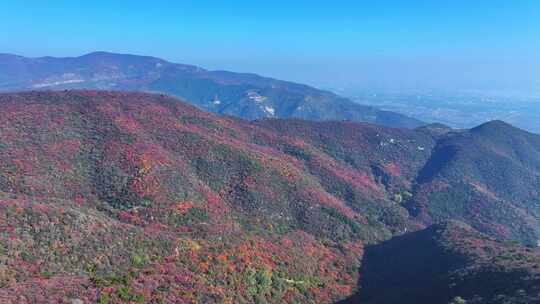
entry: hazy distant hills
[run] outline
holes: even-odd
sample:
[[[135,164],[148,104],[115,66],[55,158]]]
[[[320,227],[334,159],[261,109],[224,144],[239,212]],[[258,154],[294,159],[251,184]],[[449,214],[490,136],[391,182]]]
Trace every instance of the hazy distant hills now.
[[[491,120],[502,120],[520,128],[536,133],[540,133],[540,95],[525,91],[508,95],[503,92],[485,92],[481,91],[463,92],[457,90],[446,92],[428,91],[383,93],[357,93],[345,91],[340,91],[340,95],[347,96],[359,103],[402,114],[427,122],[443,123],[454,128],[470,128]]]
[[[347,120],[376,123],[390,126],[412,128],[421,125],[420,121],[394,112],[382,111],[372,107],[360,105],[327,91],[323,91],[304,85],[262,77],[254,74],[245,74],[222,71],[208,71],[198,67],[172,63],[152,57],[96,52],[75,58],[55,58],[51,57],[29,58],[6,54],[0,55],[0,91],[6,91],[38,89],[43,90],[55,90],[67,88],[105,89],[112,90],[131,90],[159,92],[183,98],[198,107],[213,112],[232,115],[248,119],[255,119],[267,117],[286,118],[291,117],[314,120]]]
[[[396,303],[390,290],[408,297],[404,303],[429,303],[431,292],[446,301],[459,296],[471,303],[490,303],[490,288],[463,283],[470,280],[509,286],[500,299],[533,299],[537,298],[538,252],[533,249],[540,238],[539,173],[540,137],[497,121],[468,130],[454,130],[438,124],[410,130],[356,122],[319,122],[294,119],[266,119],[251,121],[205,112],[178,99],[159,94],[81,90],[53,92],[38,91],[0,94],[0,298],[5,303],[84,300],[105,303],[137,302],[144,303],[331,303],[349,297],[358,288],[377,303]]]

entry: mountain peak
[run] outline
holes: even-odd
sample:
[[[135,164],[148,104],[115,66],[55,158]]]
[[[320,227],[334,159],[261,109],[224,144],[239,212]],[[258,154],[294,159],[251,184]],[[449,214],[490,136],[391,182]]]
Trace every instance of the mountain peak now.
[[[499,135],[511,132],[511,133],[520,132],[526,132],[526,131],[519,129],[504,121],[500,120],[492,120],[471,129],[471,132],[474,133],[488,134]]]
[[[486,122],[478,126],[477,128],[482,128],[486,127],[495,128],[506,127],[504,128],[510,127],[514,128],[513,126],[506,122],[502,120],[493,120]]]
[[[120,55],[120,54],[104,51],[94,51],[81,56],[81,57],[88,56],[95,56],[112,55]]]
[[[77,58],[93,58],[100,59],[104,58],[115,59],[125,59],[145,61],[146,60],[152,60],[162,62],[164,63],[168,61],[162,59],[151,56],[142,55],[126,54],[118,53],[103,51],[96,51],[83,55]]]

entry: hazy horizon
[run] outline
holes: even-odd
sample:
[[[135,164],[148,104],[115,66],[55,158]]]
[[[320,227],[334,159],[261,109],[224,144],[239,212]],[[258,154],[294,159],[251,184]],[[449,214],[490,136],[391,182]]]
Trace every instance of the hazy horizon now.
[[[383,1],[375,4],[364,1],[346,1],[338,3],[316,3],[305,1],[290,3],[279,1],[267,5],[241,1],[233,6],[205,1],[190,4],[164,1],[156,1],[151,4],[120,1],[114,3],[104,2],[59,1],[54,5],[39,3],[25,4],[20,2],[0,4],[0,14],[5,30],[0,33],[0,52],[32,57],[51,56],[58,57],[79,56],[96,50],[154,56],[174,62],[198,65],[207,69],[247,72],[334,89],[396,91],[432,90],[489,92],[503,95],[509,92],[525,97],[538,97],[540,93],[540,3],[533,1],[506,2],[508,1],[455,1],[451,3]]]

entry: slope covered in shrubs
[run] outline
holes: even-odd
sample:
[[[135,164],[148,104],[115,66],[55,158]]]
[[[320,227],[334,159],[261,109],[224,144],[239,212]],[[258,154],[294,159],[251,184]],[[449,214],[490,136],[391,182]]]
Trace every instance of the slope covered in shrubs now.
[[[428,223],[435,222],[446,219],[459,219],[471,224],[478,230],[507,239],[516,240],[531,245],[537,245],[540,238],[540,169],[540,136],[520,130],[500,121],[494,121],[466,131],[449,133],[439,138],[429,161],[419,173],[415,188],[415,199],[408,206],[417,217]]]
[[[155,94],[95,91],[0,93],[0,297],[8,303],[59,301],[170,303],[331,303],[349,296],[357,288],[359,263],[365,247],[448,218],[460,219],[499,239],[514,239],[528,244],[538,237],[538,206],[533,198],[537,136],[511,128],[511,151],[505,136],[499,139],[481,130],[433,132],[429,129],[405,130],[348,122],[310,122],[298,120],[264,120],[253,122],[204,112],[177,99]],[[520,173],[499,177],[512,179],[514,196],[486,175],[490,167],[479,162],[474,151],[480,151],[484,159],[500,156],[510,169]],[[443,153],[448,145],[461,153]],[[470,190],[450,185],[468,184]]]
[[[160,95],[81,91],[37,92],[0,95],[1,172],[0,176],[3,268],[2,277],[3,296],[12,301],[38,301],[40,295],[64,297],[68,294],[92,301],[162,301],[236,302],[330,302],[351,293],[356,283],[356,265],[364,242],[377,242],[408,226],[404,209],[385,200],[384,191],[365,173],[357,172],[338,162],[327,163],[332,158],[318,149],[291,138],[285,139],[269,131],[243,121],[202,112],[177,100]],[[360,177],[350,188],[363,196],[343,199],[325,190],[328,186],[318,175],[309,173],[303,160],[289,155],[274,146],[304,151],[313,158],[312,164],[345,183]],[[55,290],[58,278],[75,281],[72,291]],[[386,213],[396,218],[387,222]]]
[[[464,221],[480,231],[501,239],[515,240],[535,247],[540,239],[540,205],[538,189],[540,189],[540,136],[526,132],[499,121],[491,122],[470,130],[451,130],[437,125],[420,128],[414,131],[343,122],[325,122],[321,123],[302,121],[265,120],[257,123],[285,136],[297,136],[331,156],[335,160],[348,165],[354,170],[367,171],[386,192],[386,196],[407,209],[411,218],[423,226],[451,219]],[[344,186],[339,186],[338,196],[344,197],[354,195]]]

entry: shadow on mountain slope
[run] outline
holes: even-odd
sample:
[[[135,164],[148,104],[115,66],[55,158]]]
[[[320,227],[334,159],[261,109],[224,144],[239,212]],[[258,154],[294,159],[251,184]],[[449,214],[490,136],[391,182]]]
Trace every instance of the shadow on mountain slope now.
[[[368,304],[415,303],[450,303],[463,299],[468,303],[540,303],[540,273],[538,268],[539,256],[533,249],[510,243],[501,243],[476,231],[469,226],[459,222],[449,222],[431,226],[424,230],[396,237],[380,244],[366,247],[360,271],[359,292],[348,299],[339,302],[339,304],[349,304],[364,303]]]

